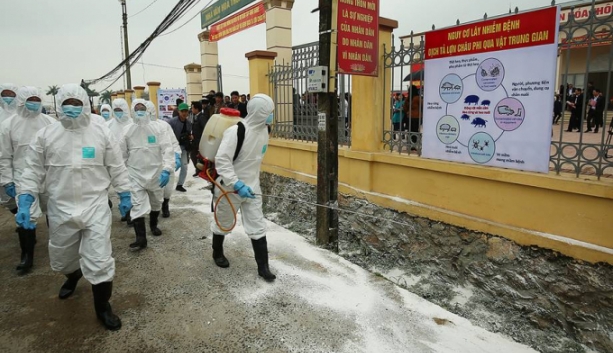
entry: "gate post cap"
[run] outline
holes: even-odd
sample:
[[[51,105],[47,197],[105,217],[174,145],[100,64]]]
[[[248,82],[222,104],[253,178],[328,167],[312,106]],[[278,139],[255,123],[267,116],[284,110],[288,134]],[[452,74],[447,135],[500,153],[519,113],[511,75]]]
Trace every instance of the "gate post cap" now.
[[[278,54],[275,52],[269,51],[257,50],[255,51],[249,52],[245,54],[245,56],[248,60],[257,59],[272,59],[276,58]]]

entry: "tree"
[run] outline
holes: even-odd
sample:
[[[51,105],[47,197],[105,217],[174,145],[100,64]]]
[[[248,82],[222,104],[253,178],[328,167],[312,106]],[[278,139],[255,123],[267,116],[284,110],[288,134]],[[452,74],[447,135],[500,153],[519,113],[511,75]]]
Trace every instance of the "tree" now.
[[[59,87],[56,85],[52,86],[49,86],[48,88],[48,92],[47,90],[46,95],[52,95],[54,100],[54,110],[56,113],[57,115],[56,97],[59,91]]]
[[[81,86],[86,92],[89,98],[90,102],[90,106],[93,107],[93,97],[101,96],[100,95],[100,93],[99,93],[93,89],[89,89],[90,83],[86,83],[86,82],[82,80],[81,82]]]
[[[113,91],[109,90],[106,90],[100,94],[100,103],[105,104],[111,104]]]

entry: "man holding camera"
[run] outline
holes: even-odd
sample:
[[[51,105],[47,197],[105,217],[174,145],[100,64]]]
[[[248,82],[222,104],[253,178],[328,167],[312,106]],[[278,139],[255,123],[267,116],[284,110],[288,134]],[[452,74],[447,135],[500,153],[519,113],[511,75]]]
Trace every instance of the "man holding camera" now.
[[[194,138],[192,134],[192,124],[188,121],[189,107],[186,103],[181,103],[178,107],[179,115],[173,118],[168,122],[171,126],[176,137],[179,142],[182,151],[181,158],[181,168],[178,182],[175,191],[186,192],[186,190],[183,186],[186,178],[189,160],[189,153],[193,148],[193,144]]]

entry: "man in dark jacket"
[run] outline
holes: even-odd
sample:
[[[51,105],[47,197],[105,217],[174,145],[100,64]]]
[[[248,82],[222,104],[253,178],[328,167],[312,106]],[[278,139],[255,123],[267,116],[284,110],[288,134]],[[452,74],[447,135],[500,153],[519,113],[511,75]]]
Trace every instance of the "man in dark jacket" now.
[[[233,91],[231,94],[231,102],[226,107],[238,110],[239,110],[241,118],[245,118],[247,115],[247,111],[246,104],[240,102],[240,96],[238,91]]]
[[[193,139],[195,148],[190,152],[190,157],[196,170],[194,177],[198,175],[197,165],[198,161],[198,156],[199,152],[198,148],[205,127],[210,117],[210,109],[203,109],[202,102],[192,102],[192,112],[194,116],[192,128],[192,133],[194,140]]]
[[[603,126],[603,118],[605,105],[605,101],[601,94],[601,91],[598,89],[593,89],[593,96],[588,105],[588,128],[586,132],[592,132],[592,122],[595,128],[593,133],[598,133],[599,127]]]

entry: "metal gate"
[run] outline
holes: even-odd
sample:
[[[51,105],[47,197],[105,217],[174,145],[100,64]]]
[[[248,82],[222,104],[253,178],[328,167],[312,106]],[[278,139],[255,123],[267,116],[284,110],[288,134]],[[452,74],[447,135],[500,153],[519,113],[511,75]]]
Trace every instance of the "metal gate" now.
[[[579,132],[568,131],[571,112],[564,110],[557,123],[554,118],[553,107],[548,108],[552,113],[553,133],[550,158],[550,170],[558,173],[571,173],[578,177],[589,176],[613,178],[613,123],[611,119],[613,106],[613,82],[611,78],[611,70],[613,66],[613,12],[603,11],[597,0],[592,0],[587,6],[563,8],[558,57],[559,88],[555,91],[560,97],[562,107],[566,107],[566,102],[570,99],[575,99],[573,88],[582,88],[590,93],[584,96],[580,114]],[[410,72],[409,68],[416,64],[423,64],[424,52],[424,35],[416,35],[412,33],[397,46],[393,44],[391,48],[384,48],[384,67],[391,70],[391,93],[386,90],[382,93],[389,103],[382,113],[382,119],[385,119],[385,109],[389,109],[391,117],[394,111],[394,95],[399,93],[411,101],[415,95],[423,95],[420,90],[411,89],[411,85],[423,87],[423,70]],[[383,121],[384,126],[389,126],[384,133],[383,142],[386,149],[393,152],[421,155],[421,129],[423,117],[420,111],[419,118],[405,119],[406,125],[395,128],[389,121]],[[602,129],[595,133],[588,128],[587,109],[594,87],[601,90],[605,105]],[[455,25],[461,25],[458,19]],[[516,7],[515,14],[520,11]]]
[[[222,67],[221,65],[217,65],[217,92],[223,92],[222,73]]]
[[[269,69],[269,81],[275,104],[275,122],[272,129],[272,137],[311,142],[316,142],[318,135],[317,125],[318,119],[317,94],[309,93],[307,89],[307,73],[309,68],[318,65],[319,53],[319,46],[317,42],[293,47],[292,63],[276,63]],[[351,141],[351,77],[346,75],[338,75],[336,89],[338,101],[339,133],[339,144],[349,146]]]

